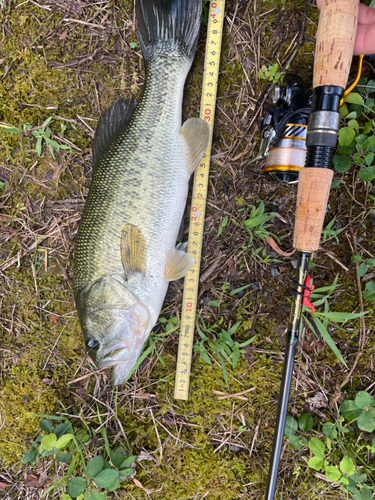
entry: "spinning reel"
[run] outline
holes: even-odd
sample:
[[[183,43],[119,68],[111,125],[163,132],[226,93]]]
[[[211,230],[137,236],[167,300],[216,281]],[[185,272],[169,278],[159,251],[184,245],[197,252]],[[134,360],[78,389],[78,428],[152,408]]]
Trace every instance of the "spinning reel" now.
[[[306,144],[307,126],[312,107],[312,89],[305,92],[301,77],[291,74],[285,76],[285,86],[276,85],[272,97],[273,102],[267,109],[261,127],[261,140],[259,154],[250,163],[266,158],[265,164],[262,171],[274,180],[291,184],[298,182],[299,170],[304,167],[307,149]],[[359,55],[357,74],[354,81],[344,93],[340,106],[344,103],[344,99],[354,88],[360,79],[364,55]],[[374,54],[365,58],[374,59]]]
[[[305,91],[300,77],[291,74],[286,76],[284,86],[276,85],[272,97],[273,102],[267,109],[261,127],[261,141],[259,155],[251,163],[266,158],[265,166],[263,168],[263,172],[279,182],[292,183],[298,182],[299,169],[304,168],[306,152],[306,140],[308,119],[311,111],[312,95],[312,90]]]

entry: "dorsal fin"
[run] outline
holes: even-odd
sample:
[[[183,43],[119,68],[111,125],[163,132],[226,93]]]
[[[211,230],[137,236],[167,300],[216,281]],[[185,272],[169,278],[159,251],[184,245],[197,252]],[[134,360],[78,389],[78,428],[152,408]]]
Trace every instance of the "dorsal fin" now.
[[[122,130],[128,126],[132,118],[137,102],[135,99],[130,99],[126,100],[120,99],[109,106],[109,108],[101,115],[95,133],[93,148],[92,163],[93,172],[97,166],[102,156],[109,143],[111,143]]]

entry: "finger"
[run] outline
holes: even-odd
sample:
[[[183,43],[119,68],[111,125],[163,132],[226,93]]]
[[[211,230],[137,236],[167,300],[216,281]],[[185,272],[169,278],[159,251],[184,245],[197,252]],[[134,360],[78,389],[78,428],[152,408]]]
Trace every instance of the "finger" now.
[[[360,4],[358,18],[359,18],[355,44],[354,51],[354,55],[367,54],[371,54],[375,53],[375,9],[368,7],[364,4]],[[321,8],[324,0],[317,0],[317,4],[318,8]]]
[[[354,55],[367,54],[371,54],[375,53],[375,22],[374,24],[358,25],[355,44],[354,49]]]
[[[375,23],[375,9],[367,6],[363,4],[359,4],[358,19],[358,24],[367,25]],[[317,6],[320,10],[321,8],[324,0],[317,0]]]
[[[367,25],[375,23],[375,9],[367,6],[363,4],[359,4],[358,19],[358,24],[363,25]]]

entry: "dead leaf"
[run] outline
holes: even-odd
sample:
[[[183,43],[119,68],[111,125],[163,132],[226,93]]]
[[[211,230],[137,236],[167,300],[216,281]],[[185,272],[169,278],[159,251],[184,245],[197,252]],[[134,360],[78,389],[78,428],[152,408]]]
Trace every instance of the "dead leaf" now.
[[[290,252],[286,252],[282,251],[278,245],[273,238],[270,237],[266,239],[267,243],[271,246],[274,251],[275,251],[280,255],[288,257],[295,253],[296,249],[294,249]]]
[[[51,317],[54,323],[57,323],[58,321],[58,316],[54,314],[51,314]]]
[[[0,489],[4,489],[12,485],[10,484],[8,484],[0,481]]]
[[[34,475],[28,475],[26,479],[25,486],[31,488],[35,488],[39,487],[39,477],[38,477]]]
[[[141,451],[141,452],[137,457],[137,461],[139,462],[142,460],[148,460],[157,462],[157,461],[154,456],[153,456],[149,453],[145,451]]]
[[[246,359],[248,366],[252,365],[254,363],[255,359],[254,352],[254,348],[250,346],[245,346],[245,353],[243,353],[243,357]]]
[[[53,381],[51,380],[53,379],[45,378],[41,381],[44,384],[48,385],[52,385]]]
[[[327,399],[326,397],[323,393],[319,392],[317,393],[316,393],[314,397],[308,399],[307,402],[309,406],[310,411],[314,411],[318,409],[319,408],[323,408],[327,407]]]
[[[65,40],[66,38],[68,33],[66,29],[64,32],[59,35],[59,40]]]
[[[146,494],[149,494],[163,490],[162,489],[162,487],[159,489],[158,490],[145,488],[136,478],[133,478],[133,480],[136,486],[137,486],[144,490]]]

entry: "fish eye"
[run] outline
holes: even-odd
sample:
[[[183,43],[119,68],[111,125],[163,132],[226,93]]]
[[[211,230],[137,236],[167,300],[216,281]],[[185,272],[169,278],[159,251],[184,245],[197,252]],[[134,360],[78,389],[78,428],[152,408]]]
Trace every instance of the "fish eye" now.
[[[99,341],[96,339],[92,337],[88,337],[86,340],[86,344],[87,348],[91,350],[92,349],[96,349],[99,345]]]

